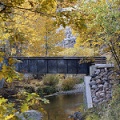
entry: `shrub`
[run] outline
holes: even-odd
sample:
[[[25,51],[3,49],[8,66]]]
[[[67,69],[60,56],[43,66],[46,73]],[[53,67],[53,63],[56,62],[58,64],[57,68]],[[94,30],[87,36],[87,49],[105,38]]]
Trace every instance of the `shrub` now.
[[[81,78],[76,78],[76,84],[80,84],[84,82],[85,81]]]
[[[56,75],[52,75],[48,74],[48,75],[43,76],[42,81],[43,79],[43,84],[45,85],[52,86],[56,86],[59,82],[59,77]]]
[[[30,86],[25,86],[24,88],[26,92],[31,93],[35,92],[34,87]]]
[[[65,90],[71,90],[74,86],[76,84],[76,80],[73,78],[69,77],[65,79],[62,83],[62,89]]]
[[[43,97],[43,88],[39,87],[40,88],[37,88],[36,92],[39,96]]]
[[[15,111],[16,111],[14,106],[16,106],[12,103],[8,102],[8,100],[0,96],[0,120],[16,120],[14,115]]]
[[[93,113],[91,114],[90,114],[87,116],[85,120],[99,120],[100,119],[98,115]]]
[[[56,91],[55,87],[51,86],[47,86],[43,88],[43,93],[47,95],[55,93]]]
[[[41,102],[44,102],[46,104],[50,102],[47,99],[43,98],[43,99],[39,97],[36,93],[32,93],[23,92],[19,93],[16,95],[17,99],[16,98],[17,102],[12,103],[8,100],[0,96],[0,120],[18,120],[17,115],[16,117],[17,113],[18,112],[15,112],[19,110],[20,116],[22,115],[20,114],[31,109],[37,110],[42,112],[45,113],[45,112],[42,106]]]
[[[103,115],[101,119],[99,120],[119,120],[120,118],[120,85],[114,85],[112,97],[112,100],[111,100],[109,105],[108,106],[105,110],[104,112],[103,110]]]

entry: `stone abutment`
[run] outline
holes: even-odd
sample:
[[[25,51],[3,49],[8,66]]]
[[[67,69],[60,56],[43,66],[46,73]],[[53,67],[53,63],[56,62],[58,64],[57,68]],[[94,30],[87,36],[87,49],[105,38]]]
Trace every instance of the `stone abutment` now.
[[[105,102],[108,102],[112,97],[112,86],[113,78],[112,80],[113,76],[113,64],[96,64],[90,67],[90,76],[85,76],[84,80],[85,88],[85,96],[86,100],[87,108],[93,108],[91,107],[96,106]]]

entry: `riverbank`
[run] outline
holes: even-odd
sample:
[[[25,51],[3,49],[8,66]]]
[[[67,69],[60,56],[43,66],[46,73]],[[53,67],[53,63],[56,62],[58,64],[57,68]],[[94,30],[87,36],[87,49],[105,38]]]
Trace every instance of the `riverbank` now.
[[[60,91],[53,94],[47,95],[43,97],[48,97],[52,96],[61,95],[62,94],[63,95],[74,94],[83,93],[84,89],[84,83],[80,84],[76,84],[72,90],[66,91]]]

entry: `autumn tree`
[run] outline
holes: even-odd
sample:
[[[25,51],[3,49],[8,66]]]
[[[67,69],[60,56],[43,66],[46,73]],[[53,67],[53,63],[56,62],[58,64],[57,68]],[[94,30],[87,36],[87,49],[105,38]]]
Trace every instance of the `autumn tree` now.
[[[87,31],[85,32],[88,37],[89,38],[84,41],[87,43],[91,42],[91,45],[99,47],[103,52],[104,53],[111,53],[113,57],[118,68],[120,69],[120,53],[119,48],[120,32],[119,34],[120,28],[120,21],[119,17],[120,15],[119,8],[119,4],[120,4],[117,0],[113,1],[108,1],[100,0],[102,1],[88,2],[84,5],[84,8],[89,16],[93,16],[91,20],[86,24],[88,27]],[[88,7],[90,10],[90,11],[87,9]]]
[[[40,16],[46,16],[50,17],[53,16],[53,15],[56,10],[56,1],[54,0],[51,3],[51,0],[43,0],[45,1],[39,0],[1,0],[0,3],[0,42],[1,47],[5,46],[9,46],[9,48],[7,47],[6,48],[10,50],[8,51],[1,51],[0,54],[0,61],[2,65],[2,68],[0,72],[0,78],[3,79],[8,82],[12,82],[12,80],[17,79],[19,79],[18,78],[20,74],[15,71],[14,63],[17,61],[10,58],[6,63],[6,58],[8,58],[11,56],[20,56],[24,54],[24,52],[23,48],[27,49],[27,44],[30,40],[30,37],[33,41],[33,38],[36,38],[36,33],[32,31],[34,31],[34,27],[29,24],[33,19],[33,17],[35,22],[36,18],[36,14]]]
[[[64,19],[63,26],[69,24],[79,35],[79,39],[77,39],[75,47],[76,46],[78,47],[83,46],[92,47],[97,54],[101,55],[105,53],[110,54],[114,59],[118,69],[120,70],[120,49],[119,51],[120,43],[119,45],[120,39],[120,16],[119,7],[120,3],[118,0],[112,1],[101,0],[99,1],[95,0],[97,1],[81,1],[77,2],[77,7],[75,7],[75,4],[72,4],[72,7],[75,8],[71,11],[66,11],[59,13],[58,18],[58,20],[61,24]]]

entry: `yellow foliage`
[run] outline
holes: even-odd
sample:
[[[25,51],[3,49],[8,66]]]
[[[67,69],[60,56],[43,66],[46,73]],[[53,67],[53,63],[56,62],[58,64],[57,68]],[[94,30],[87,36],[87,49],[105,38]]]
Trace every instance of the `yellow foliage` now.
[[[84,46],[84,43],[82,38],[78,37],[77,36],[76,42],[74,46],[75,48],[79,48],[80,46]]]
[[[34,31],[36,37],[31,37],[31,39],[29,41],[28,49],[27,49],[24,51],[25,55],[30,56],[46,56],[46,50],[47,52],[47,56],[56,56],[59,50],[63,50],[60,47],[56,46],[57,43],[63,40],[64,36],[64,35],[63,31],[56,32],[56,31],[58,27],[54,25],[54,21],[55,22],[53,19],[45,17],[39,17],[39,19],[37,19],[37,24],[33,23],[34,25],[35,26],[32,28],[36,29]],[[42,24],[41,22],[42,20]]]
[[[2,67],[2,71],[3,73],[7,71],[8,70],[6,65],[4,64]]]
[[[13,107],[15,105],[11,103],[6,103],[9,101],[7,99],[0,97],[0,120],[16,120],[14,119],[14,115],[15,111]]]
[[[15,62],[15,60],[13,58],[9,58],[8,61],[9,65],[13,65]]]
[[[7,102],[7,99],[3,98],[0,97],[0,105],[1,105]]]
[[[14,48],[11,49],[11,54],[15,54],[16,53],[16,49]]]
[[[21,108],[21,112],[24,112],[28,110],[29,108],[27,103],[23,103],[25,104],[22,104]]]
[[[55,0],[42,0],[41,4],[40,2],[40,7],[38,8],[38,12],[40,10],[49,14],[51,13],[55,13],[57,6],[57,1]]]
[[[2,63],[4,59],[2,58],[4,57],[0,57],[0,63]]]
[[[10,62],[11,63],[8,65],[10,66],[8,66],[4,64],[3,63],[2,69],[0,73],[0,77],[5,79],[7,80],[5,81],[10,83],[17,79],[17,80],[21,80],[22,75],[20,73],[16,72],[14,67],[11,65],[10,64],[13,64],[14,61],[15,63],[15,61],[11,59]]]
[[[5,120],[14,120],[13,117],[14,119],[14,114],[9,114],[11,115],[7,115],[5,118]]]
[[[90,48],[86,48],[82,47],[84,48],[67,48],[63,51],[58,53],[58,55],[63,56],[94,56],[94,50]]]

